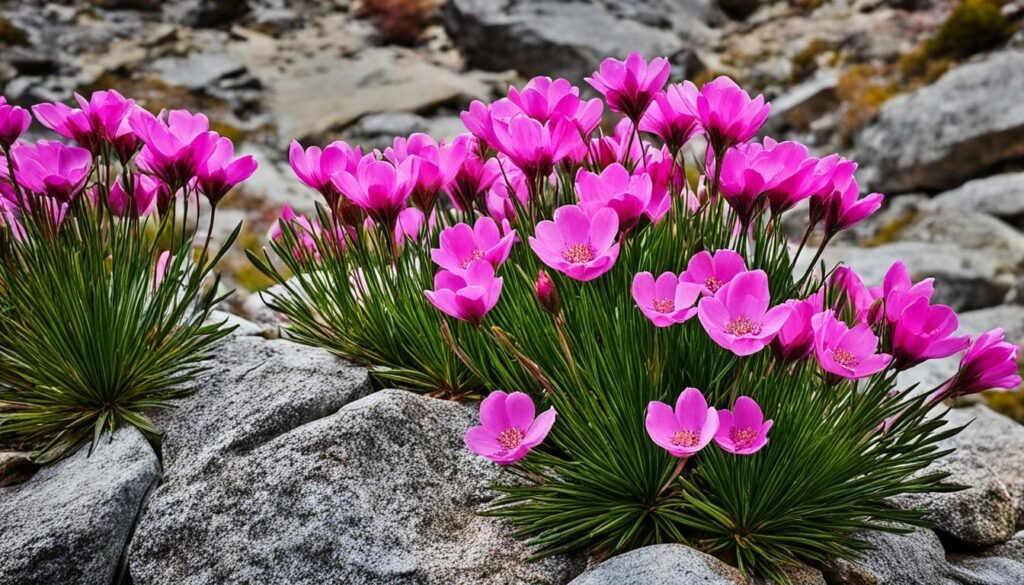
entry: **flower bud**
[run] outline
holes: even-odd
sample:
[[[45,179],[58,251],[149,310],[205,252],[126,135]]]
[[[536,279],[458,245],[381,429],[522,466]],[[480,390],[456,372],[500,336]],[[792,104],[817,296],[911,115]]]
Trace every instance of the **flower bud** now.
[[[544,270],[539,270],[536,286],[536,292],[537,298],[542,308],[547,312],[556,317],[561,313],[561,304],[559,295],[554,283],[551,279],[548,273]]]

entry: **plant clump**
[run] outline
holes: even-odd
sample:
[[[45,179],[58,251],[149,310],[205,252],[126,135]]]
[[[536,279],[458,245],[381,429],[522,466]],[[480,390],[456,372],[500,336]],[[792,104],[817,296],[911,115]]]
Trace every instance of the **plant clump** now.
[[[579,550],[599,559],[651,543],[681,542],[716,555],[748,573],[786,582],[785,570],[796,563],[855,557],[868,546],[857,532],[926,525],[927,510],[897,510],[885,502],[896,495],[956,489],[925,469],[944,454],[938,443],[959,431],[944,422],[945,401],[993,388],[1019,387],[1015,349],[997,329],[973,339],[955,334],[959,321],[951,308],[932,302],[932,281],[913,282],[903,263],[893,264],[880,287],[867,287],[848,266],[820,263],[830,241],[880,208],[884,196],[860,191],[853,162],[835,154],[816,158],[799,142],[754,141],[771,109],[761,95],[753,98],[729,78],[668,84],[669,62],[633,54],[623,61],[608,58],[587,81],[602,97],[586,100],[567,80],[538,77],[491,104],[475,102],[461,116],[468,132],[447,143],[422,134],[396,138],[391,148],[369,152],[343,142],[305,148],[293,142],[289,156],[296,176],[322,198],[315,217],[285,209],[270,234],[270,250],[249,257],[278,286],[265,300],[289,320],[285,335],[367,365],[382,382],[446,397],[482,397],[480,425],[466,431],[466,446],[517,477],[494,487],[503,494],[485,513],[510,519],[540,557]],[[927,361],[964,352],[957,374],[933,388],[901,387],[896,375]],[[789,241],[780,222],[791,213],[806,214],[807,230],[799,241]],[[686,154],[698,135],[707,146],[696,156]],[[617,120],[612,133],[599,130],[606,114]]]

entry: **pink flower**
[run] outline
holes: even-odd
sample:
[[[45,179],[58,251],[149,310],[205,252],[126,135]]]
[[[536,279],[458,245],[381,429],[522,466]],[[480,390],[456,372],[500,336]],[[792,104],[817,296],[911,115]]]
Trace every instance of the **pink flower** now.
[[[927,403],[934,405],[946,399],[972,394],[994,389],[1015,390],[1019,388],[1022,382],[1017,363],[1018,346],[1004,341],[1004,329],[997,328],[978,336],[970,346],[961,359],[959,369],[955,376],[929,397]]]
[[[709,407],[702,393],[697,388],[686,388],[678,397],[674,411],[670,405],[654,400],[648,404],[645,426],[652,441],[675,457],[688,458],[694,455],[711,442],[719,428],[719,418],[715,408]]]
[[[464,140],[446,144],[442,141],[438,142],[426,134],[416,133],[407,138],[396,137],[392,146],[383,151],[385,158],[391,161],[396,167],[409,162],[412,180],[411,198],[414,204],[426,213],[430,213],[441,191],[449,185],[457,174],[468,154],[467,144]]]
[[[370,153],[360,160],[354,173],[340,171],[332,176],[332,181],[338,191],[351,200],[377,221],[391,229],[397,220],[398,214],[404,209],[416,180],[415,172],[412,168],[413,161],[407,160],[396,166],[388,162],[376,160]]]
[[[229,139],[221,137],[217,139],[215,147],[210,156],[198,165],[196,173],[198,187],[214,207],[236,185],[248,179],[256,171],[257,163],[253,156],[247,155],[235,158],[233,144]]]
[[[520,392],[506,393],[502,391],[494,391],[483,400],[480,407],[480,416],[482,425],[469,429],[465,436],[465,442],[470,451],[485,457],[498,464],[504,465],[514,463],[526,456],[531,449],[541,444],[554,424],[557,413],[553,407],[535,417],[535,406],[532,400],[527,394]]]
[[[698,305],[698,317],[707,334],[718,344],[738,356],[750,355],[759,351],[768,344],[788,319],[791,309],[784,304],[769,309],[770,297],[766,272],[759,270],[739,274],[734,277],[713,296],[705,296]]]
[[[684,80],[683,84],[671,84],[664,93],[656,94],[639,125],[640,130],[654,134],[661,138],[671,153],[676,153],[701,129],[696,114],[696,101],[699,91],[693,83]]]
[[[862,323],[850,328],[836,317],[834,311],[828,310],[814,316],[811,321],[814,332],[814,350],[817,361],[826,372],[847,379],[858,379],[871,376],[885,369],[892,360],[892,355],[877,352],[879,339],[872,331],[869,325]]]
[[[721,249],[712,256],[709,252],[703,251],[693,256],[689,261],[686,269],[680,276],[680,281],[701,284],[705,295],[713,296],[725,285],[729,283],[735,276],[746,271],[745,263],[742,257],[733,250]]]
[[[719,447],[730,453],[738,455],[746,455],[755,453],[765,446],[768,441],[767,435],[773,424],[772,420],[764,420],[764,416],[760,407],[754,400],[746,396],[741,396],[736,399],[733,410],[718,410],[718,416],[719,426],[714,438]]]
[[[172,192],[184,187],[195,176],[198,166],[214,153],[219,135],[209,131],[209,120],[202,114],[193,115],[184,110],[172,110],[164,121],[163,114],[159,117],[137,108],[129,118],[131,128],[144,144],[135,161],[143,171],[164,181]]]
[[[905,309],[919,299],[930,301],[934,288],[934,279],[929,278],[917,283],[913,283],[906,267],[902,262],[897,261],[888,270],[883,281],[882,295],[885,300],[885,316],[889,323],[895,323],[899,321]]]
[[[510,86],[507,99],[526,115],[542,123],[546,123],[556,117],[560,117],[573,121],[581,134],[588,135],[600,124],[604,104],[596,98],[586,101],[579,99],[579,89],[564,79],[552,79],[548,77],[533,77],[521,91]]]
[[[170,252],[165,250],[158,257],[154,270],[154,288],[159,288],[165,277],[171,260]]]
[[[780,361],[797,361],[805,358],[813,351],[814,341],[814,330],[811,323],[813,316],[822,311],[820,296],[813,297],[801,300],[790,300],[783,303],[791,309],[790,314],[776,336],[771,342],[771,348],[776,358]]]
[[[720,189],[723,196],[735,212],[741,225],[744,229],[749,226],[753,218],[763,210],[768,191],[775,186],[777,176],[781,173],[793,172],[783,165],[760,145],[755,143],[739,145],[726,151],[721,164]]]
[[[504,154],[533,182],[552,173],[554,166],[571,153],[582,140],[575,124],[560,117],[555,118],[545,124],[524,115],[517,115],[506,123],[496,122],[493,127],[496,142],[495,148]]]
[[[27,130],[31,123],[31,116],[28,111],[20,107],[6,104],[6,100],[0,96],[0,148],[5,150],[10,148],[25,131]]]
[[[702,291],[702,286],[687,282],[680,282],[678,277],[670,272],[664,272],[656,280],[650,272],[641,272],[635,276],[632,285],[632,296],[644,315],[657,327],[665,327],[688,320],[696,314],[697,310],[693,305]]]
[[[610,109],[623,114],[635,123],[639,122],[656,94],[662,90],[670,74],[670,66],[666,58],[655,58],[648,63],[639,52],[633,52],[623,61],[609,58],[602,61],[599,70],[585,80],[605,97]]]
[[[553,316],[558,317],[561,311],[561,301],[556,286],[548,273],[544,270],[539,270],[535,286],[535,292],[539,303],[544,310]]]
[[[841,159],[837,154],[821,159],[810,157],[805,146],[796,142],[777,142],[767,136],[763,141],[763,151],[768,159],[780,168],[774,176],[772,183],[766,194],[772,215],[777,216],[792,208],[799,202],[821,191],[828,184],[835,164]]]
[[[884,199],[882,194],[874,193],[860,199],[860,188],[854,176],[857,165],[849,161],[843,161],[836,166],[829,184],[824,189],[821,195],[815,195],[812,199],[812,217],[822,217],[826,237],[830,238],[840,231],[853,226],[879,209]]]
[[[448,184],[445,191],[455,208],[461,211],[469,211],[477,207],[485,209],[485,196],[491,188],[501,177],[501,170],[498,162],[495,158],[481,159],[476,138],[469,134],[465,134],[455,138],[455,143],[462,143],[467,153],[454,177]]]
[[[764,102],[763,95],[753,99],[730,78],[722,76],[703,85],[696,99],[696,114],[715,152],[723,154],[733,145],[745,142],[755,136],[769,114],[770,106]]]
[[[644,213],[653,223],[658,223],[670,210],[672,202],[671,196],[673,191],[684,200],[683,208],[692,212],[697,210],[699,203],[687,184],[682,166],[676,164],[667,146],[660,149],[649,149],[644,163],[640,165],[634,170],[634,174],[643,173],[650,177],[652,184],[652,192],[651,199]]]
[[[431,258],[438,266],[459,275],[475,260],[485,260],[496,268],[508,258],[516,236],[515,231],[511,230],[502,238],[497,223],[489,217],[479,217],[472,228],[467,224],[461,223],[443,230],[439,238],[439,248],[431,249]]]
[[[841,294],[840,301],[845,301],[846,305],[852,309],[857,320],[866,323],[871,323],[872,307],[877,299],[863,283],[861,279],[851,267],[841,264],[833,273],[831,279],[831,286]],[[836,309],[842,309],[838,305]]]
[[[318,262],[322,259],[315,236],[323,236],[323,231],[318,222],[311,221],[306,217],[296,214],[289,205],[285,204],[278,220],[274,222],[267,234],[269,240],[281,241],[283,237],[282,225],[288,224],[296,240],[295,245],[291,251],[293,257],[301,261],[312,260]],[[337,241],[343,247],[345,238],[339,237]]]
[[[333,211],[337,206],[338,192],[331,180],[331,176],[337,172],[344,171],[354,174],[362,155],[360,147],[352,148],[347,143],[340,141],[334,142],[322,149],[317,146],[312,146],[304,150],[298,142],[293,140],[289,149],[289,160],[291,168],[301,182],[322,194]]]
[[[112,215],[123,217],[130,215],[145,216],[153,211],[157,197],[166,188],[162,183],[146,175],[134,175],[131,193],[123,187],[123,177],[119,178],[111,189],[108,199]]]
[[[649,144],[638,140],[635,134],[635,125],[627,118],[623,118],[615,125],[612,136],[605,135],[590,139],[589,142],[582,141],[576,145],[571,156],[572,160],[579,164],[589,163],[590,167],[602,169],[616,162],[624,164],[635,165],[641,161],[645,143],[652,149]]]
[[[81,109],[74,109],[61,103],[46,103],[33,106],[33,111],[40,123],[67,138],[74,140],[81,146],[95,153],[99,153],[105,143],[112,145],[122,162],[126,162],[134,152],[138,139],[132,131],[129,118],[138,109],[133,100],[127,99],[114,90],[94,91],[87,102],[79,93],[74,95]]]
[[[609,208],[615,211],[618,217],[620,227],[625,231],[631,230],[650,204],[652,189],[651,178],[646,174],[632,175],[620,163],[614,163],[602,171],[600,175],[581,169],[577,173],[575,182],[580,207],[590,215],[603,208]]]
[[[536,227],[536,237],[529,237],[529,244],[541,261],[551,268],[579,281],[589,281],[602,275],[614,265],[619,253],[619,243],[615,241],[618,233],[618,217],[612,209],[600,209],[590,217],[579,206],[568,205],[557,208],[553,220],[540,221]]]
[[[30,192],[51,197],[60,202],[68,202],[75,198],[83,188],[92,168],[92,154],[84,148],[66,146],[60,142],[40,140],[33,145],[16,144],[12,151],[12,157],[16,171],[16,178],[19,185]]]
[[[467,321],[477,326],[481,324],[483,318],[496,304],[502,288],[502,278],[495,277],[494,268],[490,263],[484,260],[477,260],[470,263],[461,275],[443,269],[437,273],[434,280],[435,291],[423,291],[428,300],[439,310],[457,319]]]
[[[905,308],[900,317],[893,325],[892,348],[894,366],[900,370],[908,369],[928,360],[946,357],[966,349],[970,342],[970,336],[953,336],[958,327],[958,320],[956,314],[950,307],[943,305],[930,305],[926,298],[918,298]]]
[[[417,208],[413,207],[409,207],[400,212],[396,222],[394,235],[396,244],[401,245],[407,241],[418,242],[424,227],[428,224],[425,214]]]

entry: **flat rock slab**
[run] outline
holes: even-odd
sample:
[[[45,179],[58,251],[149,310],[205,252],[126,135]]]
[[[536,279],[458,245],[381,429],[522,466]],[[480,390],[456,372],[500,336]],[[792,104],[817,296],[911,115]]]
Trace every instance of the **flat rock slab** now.
[[[608,559],[574,579],[570,585],[675,585],[679,584],[708,585],[746,585],[746,580],[738,570],[711,556],[681,544],[662,544],[637,549]]]
[[[25,483],[0,489],[0,585],[109,585],[113,583],[144,499],[158,480],[159,466],[156,455],[140,432],[133,428],[125,428],[116,432],[109,440],[105,438],[90,457],[86,445],[68,458],[43,468]]]
[[[995,175],[970,181],[954,189],[941,193],[934,198],[934,202],[937,206],[958,211],[971,211],[989,214],[1004,220],[1020,228],[1024,228],[1024,172]]]

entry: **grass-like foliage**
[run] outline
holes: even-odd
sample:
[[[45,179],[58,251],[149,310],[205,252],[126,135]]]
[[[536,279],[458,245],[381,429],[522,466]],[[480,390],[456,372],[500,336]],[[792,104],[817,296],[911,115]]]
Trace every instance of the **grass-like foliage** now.
[[[683,542],[721,557],[746,572],[785,581],[784,569],[797,563],[856,557],[866,546],[853,534],[867,529],[898,531],[924,523],[925,510],[895,509],[888,497],[956,488],[922,470],[944,454],[937,443],[959,431],[944,422],[942,400],[989,388],[1015,388],[1017,351],[993,331],[974,340],[954,336],[956,317],[948,307],[932,304],[930,282],[912,283],[900,263],[886,277],[885,286],[869,290],[848,267],[823,266],[818,260],[831,239],[881,205],[881,195],[861,196],[853,164],[838,156],[811,158],[802,145],[765,140],[751,143],[768,111],[760,97],[754,99],[723,77],[698,88],[682,83],[663,90],[669,67],[664,60],[607,61],[589,82],[622,117],[612,135],[598,131],[601,101],[580,99],[566,81],[538,78],[491,106],[475,102],[462,118],[471,132],[449,144],[422,135],[399,139],[383,153],[364,154],[342,143],[306,150],[292,144],[292,165],[300,179],[325,197],[317,218],[297,217],[288,209],[272,234],[271,252],[249,258],[283,288],[267,296],[267,304],[290,319],[287,334],[370,366],[381,382],[458,398],[500,390],[526,393],[547,410],[537,418],[527,396],[492,392],[481,406],[482,425],[467,432],[467,447],[508,468],[520,478],[497,487],[503,494],[485,513],[510,518],[540,556],[581,550],[599,559],[650,543]],[[959,373],[932,391],[897,386],[897,372],[967,349]],[[783,232],[781,218],[801,200],[810,200],[807,232],[793,241]],[[659,417],[687,387],[708,403],[696,410],[680,397],[674,420]],[[686,184],[686,166],[700,170],[699,184]],[[748,416],[753,403],[772,424]],[[683,146],[701,134],[709,148]]]
[[[38,462],[50,461],[89,441],[94,449],[104,433],[130,424],[155,440],[158,432],[145,413],[191,392],[189,381],[206,368],[218,341],[232,329],[209,318],[212,308],[223,298],[213,269],[237,235],[240,224],[215,253],[210,248],[210,230],[196,242],[199,196],[215,192],[195,179],[200,172],[184,153],[174,158],[183,172],[169,182],[151,175],[162,168],[145,142],[127,130],[119,135],[120,143],[133,142],[119,154],[112,141],[104,140],[101,123],[74,138],[89,149],[49,142],[5,145],[4,224],[0,246],[0,391],[0,442],[33,451]],[[103,111],[109,126],[128,128],[130,116],[150,116],[113,92],[95,95],[92,112]],[[190,118],[203,139],[215,144],[219,137],[198,128],[205,118]],[[87,102],[83,110],[72,110],[64,117],[85,116],[90,112]],[[45,107],[35,110],[41,121],[50,121]]]

